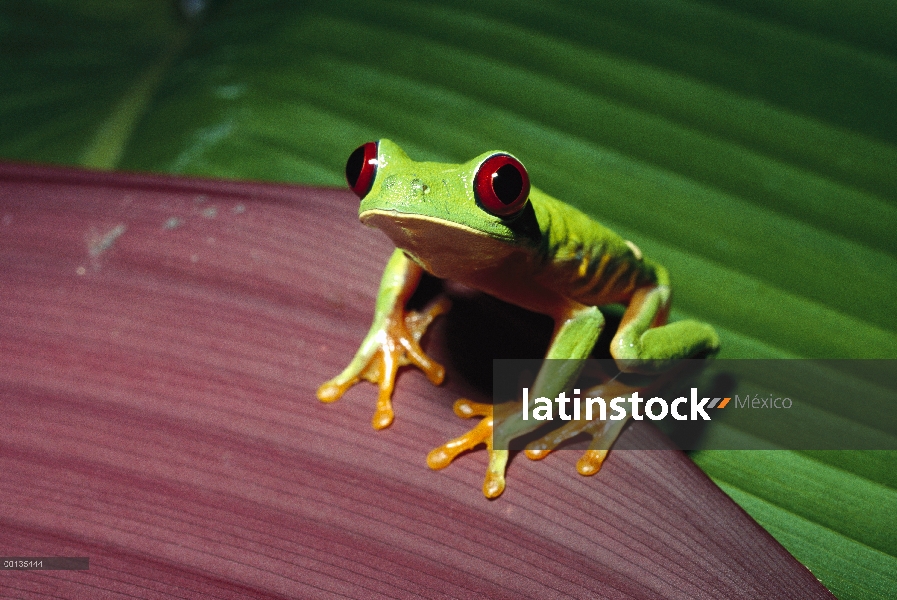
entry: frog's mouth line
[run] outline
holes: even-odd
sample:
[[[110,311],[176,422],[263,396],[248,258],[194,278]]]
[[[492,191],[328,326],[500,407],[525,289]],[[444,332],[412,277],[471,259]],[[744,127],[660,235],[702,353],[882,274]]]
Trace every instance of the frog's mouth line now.
[[[378,208],[373,208],[358,215],[358,220],[364,224],[385,231],[380,225],[381,221],[378,217],[387,218],[392,226],[397,226],[407,231],[412,231],[416,233],[423,233],[427,228],[427,224],[433,224],[439,227],[446,227],[451,231],[460,232],[486,239],[504,243],[514,242],[516,238],[512,235],[495,231],[491,232],[481,231],[460,223],[437,217],[412,213],[405,213],[394,210],[385,210]],[[372,218],[375,223],[368,223]]]
[[[371,209],[361,213],[358,218],[366,225],[377,228],[391,238],[396,247],[403,250],[428,271],[440,277],[455,278],[501,259],[514,251],[516,246],[497,236],[460,224],[436,217],[403,213],[391,210]]]
[[[373,217],[382,216],[398,224],[404,221],[423,221],[437,224],[441,226],[461,230],[471,234],[486,237],[491,237],[486,233],[459,223],[436,217],[410,213],[404,213],[393,210],[371,209],[363,212],[359,215],[359,220],[364,224]]]

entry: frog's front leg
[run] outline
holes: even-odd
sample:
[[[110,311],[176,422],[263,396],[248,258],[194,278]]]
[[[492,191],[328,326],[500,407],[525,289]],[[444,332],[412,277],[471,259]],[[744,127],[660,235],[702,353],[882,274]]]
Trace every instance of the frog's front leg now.
[[[534,419],[530,414],[525,420],[518,403],[511,402],[495,406],[460,400],[455,405],[455,412],[461,417],[482,416],[483,420],[469,432],[444,444],[430,452],[427,459],[428,465],[434,469],[444,468],[459,454],[482,443],[486,443],[489,454],[489,461],[483,487],[484,496],[494,498],[500,495],[505,487],[505,471],[509,456],[509,447],[512,440],[541,426],[544,422]],[[566,312],[566,316],[559,320],[546,357],[538,374],[531,394],[533,398],[544,397],[553,399],[572,386],[582,370],[583,362],[590,354],[604,325],[604,317],[597,307],[578,306]]]
[[[448,300],[439,299],[420,312],[406,311],[404,306],[415,290],[423,272],[422,268],[407,258],[402,251],[397,250],[392,253],[381,280],[372,326],[349,365],[338,375],[318,388],[317,397],[324,402],[333,402],[340,398],[349,388],[362,378],[379,385],[377,407],[371,423],[375,429],[381,429],[390,425],[394,417],[391,400],[398,368],[412,363],[422,370],[434,385],[440,384],[444,377],[444,368],[429,358],[420,347],[419,342],[429,324],[434,318],[448,309]]]
[[[498,497],[504,489],[504,471],[510,452],[505,448],[496,449],[493,442],[494,425],[496,421],[503,422],[514,414],[519,412],[519,403],[509,402],[497,405],[473,402],[463,398],[456,401],[453,408],[456,415],[463,418],[482,417],[481,421],[470,431],[432,450],[427,457],[427,464],[431,469],[438,470],[447,467],[456,456],[481,444],[485,444],[489,453],[489,463],[483,487],[484,495],[488,498]]]

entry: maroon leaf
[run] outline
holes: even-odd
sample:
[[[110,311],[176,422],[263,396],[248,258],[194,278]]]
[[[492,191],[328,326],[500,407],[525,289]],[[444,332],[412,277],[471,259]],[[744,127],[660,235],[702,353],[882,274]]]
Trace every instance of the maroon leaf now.
[[[7,571],[0,573],[1,594],[64,597],[132,596],[297,597],[507,597],[710,598],[831,597],[821,584],[656,430],[642,423],[627,429],[599,475],[587,479],[575,473],[576,452],[559,452],[538,463],[517,455],[509,467],[507,491],[492,502],[480,494],[486,452],[472,452],[438,473],[425,467],[426,452],[469,427],[449,410],[458,395],[478,392],[459,375],[444,344],[451,319],[437,324],[427,347],[448,363],[448,383],[437,389],[412,370],[401,375],[395,397],[396,423],[380,433],[370,427],[376,389],[360,384],[334,405],[322,405],[314,396],[316,387],[346,364],[368,326],[380,271],[391,249],[384,237],[357,224],[356,201],[349,191],[104,173],[9,165],[0,167],[0,553],[6,556],[89,556],[88,571]],[[625,450],[648,443],[659,450]]]

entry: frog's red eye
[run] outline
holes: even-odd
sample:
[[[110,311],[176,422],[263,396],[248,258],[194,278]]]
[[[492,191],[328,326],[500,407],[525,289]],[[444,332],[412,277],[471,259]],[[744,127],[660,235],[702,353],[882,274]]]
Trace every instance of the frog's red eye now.
[[[376,142],[368,142],[354,150],[347,161],[345,170],[347,181],[352,191],[360,198],[364,198],[371,189],[376,174],[378,162]]]
[[[477,201],[489,212],[494,215],[504,217],[515,214],[523,208],[528,198],[530,187],[527,172],[521,163],[512,156],[505,154],[497,154],[483,161],[474,177],[474,190]]]

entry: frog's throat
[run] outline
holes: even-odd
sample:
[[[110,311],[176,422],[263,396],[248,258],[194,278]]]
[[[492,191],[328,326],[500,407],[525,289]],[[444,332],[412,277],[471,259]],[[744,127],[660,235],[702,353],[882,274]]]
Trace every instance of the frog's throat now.
[[[396,247],[404,251],[412,260],[437,277],[452,279],[460,279],[474,271],[495,266],[519,249],[511,240],[498,238],[464,225],[433,217],[375,209],[362,212],[359,217],[363,224],[380,229],[392,240]]]

